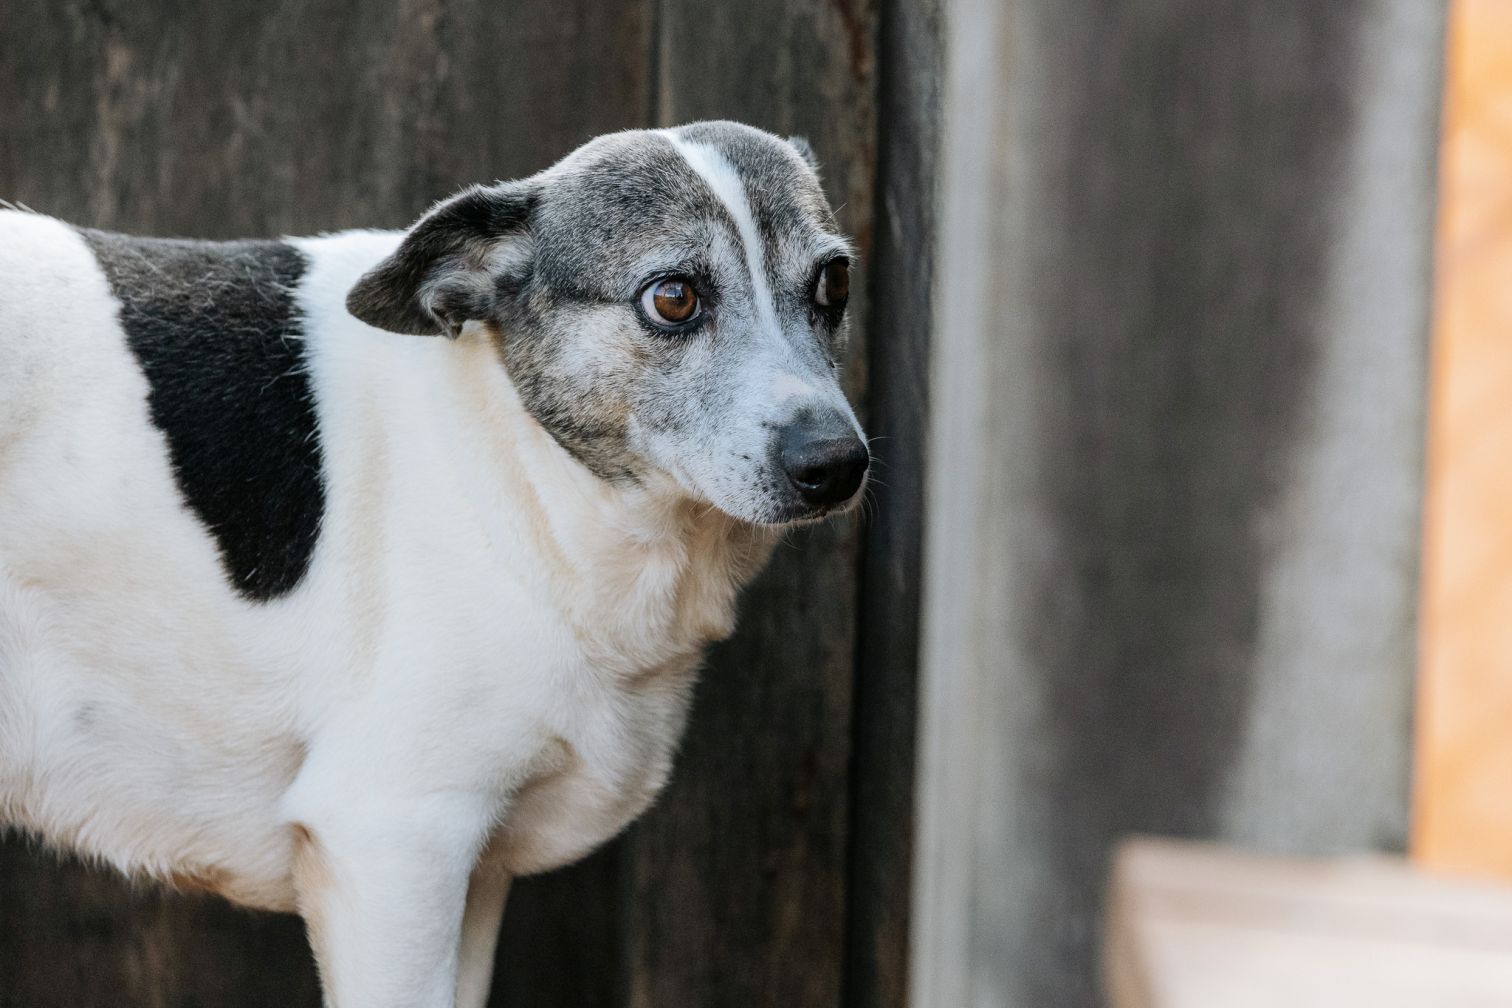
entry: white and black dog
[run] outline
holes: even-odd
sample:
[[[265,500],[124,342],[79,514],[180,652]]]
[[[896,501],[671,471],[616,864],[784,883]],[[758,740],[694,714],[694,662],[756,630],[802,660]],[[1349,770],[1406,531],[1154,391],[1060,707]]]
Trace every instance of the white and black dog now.
[[[509,878],[572,862],[616,833],[647,806],[667,778],[703,648],[731,631],[736,592],[759,569],[781,527],[848,508],[863,490],[869,454],[837,379],[851,260],[803,144],[732,123],[601,136],[533,178],[470,189],[434,207],[407,232],[355,231],[305,239],[219,243],[135,238],[75,228],[38,214],[0,211],[0,822],[130,872],[305,916],[329,1003],[340,1008],[474,1008],[484,1003]]]

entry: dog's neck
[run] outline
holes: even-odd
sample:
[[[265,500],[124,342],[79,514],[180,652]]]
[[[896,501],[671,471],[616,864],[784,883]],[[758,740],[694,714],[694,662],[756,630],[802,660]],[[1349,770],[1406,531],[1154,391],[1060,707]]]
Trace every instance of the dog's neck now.
[[[305,312],[318,322],[314,361],[328,406],[346,426],[352,444],[362,443],[368,422],[389,427],[389,438],[371,443],[370,448],[403,442],[425,456],[413,471],[436,471],[446,486],[432,503],[468,526],[457,541],[472,542],[501,576],[531,585],[533,597],[546,597],[566,617],[583,649],[601,663],[624,666],[630,674],[688,657],[732,630],[737,592],[761,567],[779,533],[741,522],[689,497],[666,481],[610,482],[595,475],[564,449],[527,411],[505,368],[494,334],[478,324],[466,325],[458,338],[392,335],[371,330],[345,312],[344,297],[358,277],[399,242],[401,233],[354,232],[322,240],[322,255],[306,283]],[[347,475],[355,484],[371,477],[355,470]]]
[[[732,632],[737,592],[764,564],[778,536],[777,530],[745,523],[687,495],[668,478],[610,481],[596,476],[564,449],[525,409],[487,332],[472,327],[445,349],[450,359],[449,378],[473,409],[477,446],[496,464],[482,481],[496,492],[482,492],[473,504],[480,509],[505,504],[509,521],[526,525],[532,557],[559,607],[573,625],[582,645],[634,673],[685,654]]]

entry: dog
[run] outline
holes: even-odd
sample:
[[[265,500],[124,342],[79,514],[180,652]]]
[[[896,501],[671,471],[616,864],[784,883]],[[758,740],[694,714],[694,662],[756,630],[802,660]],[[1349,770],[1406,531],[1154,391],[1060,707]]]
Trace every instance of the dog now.
[[[666,783],[703,650],[732,631],[736,598],[785,528],[850,509],[864,492],[870,452],[838,379],[853,249],[837,228],[807,145],[736,123],[602,135],[533,177],[470,188],[434,206],[406,231],[357,230],[295,240],[214,242],[139,238],[83,229],[32,212],[0,211],[0,823],[138,876],[305,918],[327,1004],[341,1008],[478,1008],[485,1003],[509,880],[575,861],[625,828]]]

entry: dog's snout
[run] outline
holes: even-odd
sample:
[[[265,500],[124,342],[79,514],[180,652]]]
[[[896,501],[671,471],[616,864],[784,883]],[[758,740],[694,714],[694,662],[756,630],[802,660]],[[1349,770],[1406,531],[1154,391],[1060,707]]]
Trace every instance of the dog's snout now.
[[[803,427],[788,429],[782,440],[779,451],[780,461],[789,481],[805,502],[812,506],[825,506],[844,502],[853,496],[862,484],[869,466],[869,454],[863,442],[851,432],[840,436]]]

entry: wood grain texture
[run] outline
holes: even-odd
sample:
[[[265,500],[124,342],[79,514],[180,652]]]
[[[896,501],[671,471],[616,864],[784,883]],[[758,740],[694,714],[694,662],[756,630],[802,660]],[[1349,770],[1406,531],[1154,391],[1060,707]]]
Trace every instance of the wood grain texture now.
[[[1512,807],[1506,787],[1512,776],[1512,678],[1507,672],[1512,646],[1512,492],[1505,461],[1512,453],[1512,413],[1505,407],[1512,388],[1512,301],[1505,295],[1512,272],[1512,229],[1506,225],[1512,205],[1512,134],[1505,126],[1506,109],[1512,100],[1512,5],[1488,0],[1464,0],[1451,6],[1437,257],[1423,592],[1412,850],[1416,859],[1437,869],[1512,878]]]
[[[595,853],[587,859],[559,871],[514,881],[501,933],[490,1004],[496,1008],[511,1006],[540,1006],[544,1008],[616,1008],[626,1003],[623,945],[625,930],[636,925],[640,909],[624,905],[621,882],[622,845],[617,842]]]
[[[628,1003],[636,1008],[682,1005],[830,1007],[839,1002],[844,961],[848,775],[856,614],[858,521],[854,518],[795,534],[745,596],[736,637],[715,650],[700,684],[690,728],[668,794],[634,827],[625,850],[626,905],[634,909],[634,926],[626,935]],[[857,239],[864,263],[870,253],[875,147],[873,8],[868,0],[816,4],[801,0],[762,0],[740,5],[667,0],[658,9],[657,117],[665,125],[709,117],[738,118],[777,133],[807,135],[822,162],[825,185],[843,228]],[[867,307],[857,297],[847,372],[853,395],[864,389]]]
[[[596,133],[644,123],[650,108],[647,59],[649,0],[617,4],[607,14],[588,4],[559,6],[544,0],[454,3],[432,0],[367,5],[359,0],[287,0],[276,5],[237,0],[209,7],[107,0],[7,4],[0,50],[0,92],[8,101],[0,153],[0,195],[46,213],[96,227],[196,237],[263,236],[356,226],[406,226],[433,201],[467,184],[533,172]]]
[[[55,857],[13,840],[0,846],[0,1008],[296,1008],[320,1005],[318,981],[301,922],[296,917],[240,911],[214,897],[179,895],[145,883],[132,884],[112,873]]]
[[[851,774],[851,834],[847,896],[850,926],[844,1004],[852,1008],[902,1008],[906,1001],[915,768],[914,758],[923,523],[924,435],[928,421],[929,339],[933,291],[942,9],[936,0],[881,0],[878,12],[878,159],[874,214],[877,222],[870,274],[871,316],[866,414],[877,462],[863,539]]]

